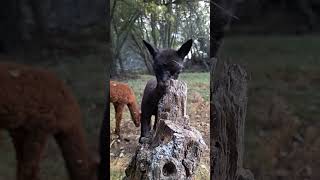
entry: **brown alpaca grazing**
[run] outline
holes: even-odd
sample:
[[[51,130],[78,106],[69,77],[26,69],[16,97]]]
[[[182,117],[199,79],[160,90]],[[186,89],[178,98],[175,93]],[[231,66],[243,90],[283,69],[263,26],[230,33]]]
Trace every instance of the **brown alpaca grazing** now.
[[[110,102],[113,103],[115,110],[116,115],[115,113],[116,125],[115,132],[120,138],[120,125],[121,123],[123,110],[126,104],[128,106],[131,116],[132,120],[137,128],[138,127],[140,126],[140,115],[141,113],[137,103],[136,98],[134,94],[134,92],[128,85],[128,84],[123,83],[114,81],[110,81]]]
[[[97,163],[90,158],[89,154],[89,150],[85,140],[84,127],[83,129],[80,108],[70,89],[60,80],[53,74],[45,70],[35,68],[23,65],[8,63],[0,63],[0,130],[4,129],[8,131],[12,139],[16,153],[17,167],[17,171],[16,180],[39,180],[39,164],[43,154],[49,136],[53,135],[62,152],[70,178],[73,180],[97,180]]]

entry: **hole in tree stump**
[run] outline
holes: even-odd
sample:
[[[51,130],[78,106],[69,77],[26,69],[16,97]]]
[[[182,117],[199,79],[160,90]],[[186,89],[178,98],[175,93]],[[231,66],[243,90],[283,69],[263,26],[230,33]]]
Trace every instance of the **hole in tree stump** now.
[[[165,139],[165,137],[163,136],[159,139],[163,142]]]
[[[163,167],[163,168],[162,172],[164,176],[171,176],[175,174],[176,174],[177,171],[176,168],[175,164],[171,162],[167,162]]]

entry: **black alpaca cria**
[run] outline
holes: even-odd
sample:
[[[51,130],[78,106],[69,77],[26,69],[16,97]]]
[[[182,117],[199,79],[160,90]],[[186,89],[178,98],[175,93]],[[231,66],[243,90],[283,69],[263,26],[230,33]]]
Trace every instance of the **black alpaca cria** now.
[[[148,81],[146,86],[144,92],[141,104],[141,136],[139,140],[140,144],[142,141],[142,137],[146,137],[149,132],[150,132],[151,128],[151,116],[155,114],[154,130],[158,119],[157,115],[158,103],[161,98],[165,92],[167,83],[166,82],[170,79],[177,79],[183,68],[185,63],[184,58],[189,52],[191,48],[192,44],[192,39],[190,39],[179,48],[179,50],[169,49],[159,49],[155,48],[145,41],[143,41],[148,50],[153,58],[153,68],[156,78]]]

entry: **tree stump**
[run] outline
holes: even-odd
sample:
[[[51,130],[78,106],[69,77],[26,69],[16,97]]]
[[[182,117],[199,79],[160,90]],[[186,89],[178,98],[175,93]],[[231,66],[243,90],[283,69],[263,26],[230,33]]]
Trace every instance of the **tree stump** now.
[[[250,171],[243,168],[244,139],[245,119],[247,107],[247,74],[245,70],[238,65],[234,64],[230,65],[224,64],[220,72],[219,76],[215,76],[211,83],[210,102],[210,133],[211,165],[211,179],[218,180],[254,180],[253,174]],[[212,71],[214,71],[213,67]]]
[[[187,115],[186,107],[187,101],[187,88],[186,83],[176,80],[170,80],[166,92],[159,102],[158,109],[158,114],[159,120],[155,131],[151,133],[151,136],[146,143],[139,145],[136,152],[126,170],[126,175],[125,180],[156,180],[183,179],[188,180],[193,178],[203,152],[207,147],[199,131],[198,131],[189,125],[189,118]]]

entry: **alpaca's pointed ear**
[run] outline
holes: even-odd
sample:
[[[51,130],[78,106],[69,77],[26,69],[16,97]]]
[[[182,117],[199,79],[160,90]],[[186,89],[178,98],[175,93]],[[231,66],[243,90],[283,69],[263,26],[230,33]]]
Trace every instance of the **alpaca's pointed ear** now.
[[[158,51],[155,47],[154,49],[153,46],[144,40],[143,41],[144,45],[145,45],[152,56],[152,57],[156,57],[155,56]]]
[[[190,39],[188,41],[183,44],[177,52],[177,53],[180,58],[184,58],[189,52],[191,48],[193,41],[194,40]]]

